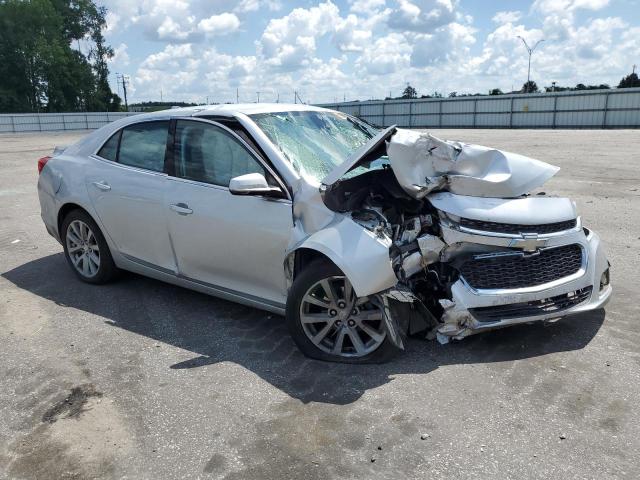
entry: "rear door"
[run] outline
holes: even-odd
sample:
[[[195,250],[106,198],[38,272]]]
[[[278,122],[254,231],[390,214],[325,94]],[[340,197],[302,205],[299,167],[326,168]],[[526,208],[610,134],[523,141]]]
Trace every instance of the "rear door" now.
[[[167,176],[164,170],[169,121],[151,121],[130,125],[115,133],[94,157],[85,177],[89,194],[106,234],[110,236],[120,253],[136,262],[172,273],[176,272],[175,258],[171,248],[164,208],[164,194],[167,183]]]
[[[231,178],[248,173],[262,173],[272,184],[282,186],[268,166],[232,131],[220,125],[205,120],[176,120],[173,154],[173,174],[168,177],[167,200],[167,217],[180,275],[199,282],[248,297],[255,297],[280,306],[286,302],[286,291],[283,261],[292,226],[292,203],[283,189],[284,198],[278,199],[256,196],[241,196],[230,194],[228,187]]]

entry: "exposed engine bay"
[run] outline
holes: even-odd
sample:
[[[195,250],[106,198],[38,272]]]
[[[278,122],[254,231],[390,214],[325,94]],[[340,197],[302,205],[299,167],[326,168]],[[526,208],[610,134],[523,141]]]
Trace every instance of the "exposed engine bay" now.
[[[325,203],[336,211],[347,212],[355,222],[380,236],[387,236],[392,242],[389,253],[393,269],[398,279],[398,291],[411,296],[413,301],[418,302],[420,314],[410,314],[413,306],[397,295],[389,298],[393,309],[404,310],[399,316],[408,322],[400,328],[413,334],[438,326],[437,320],[444,312],[438,300],[451,298],[450,286],[459,278],[459,273],[451,264],[441,260],[441,255],[446,246],[441,237],[439,213],[427,199],[419,200],[410,197],[399,185],[392,170],[387,167],[381,170],[372,171],[342,182],[329,195],[325,195]],[[479,245],[479,251],[486,249]]]
[[[388,331],[401,347],[403,334],[420,334],[446,343],[452,338],[459,339],[478,331],[504,326],[529,319],[554,320],[591,298],[598,286],[584,278],[592,233],[582,227],[573,202],[569,199],[530,194],[529,190],[538,187],[557,172],[558,168],[533,159],[483,147],[439,140],[427,134],[400,130],[386,143],[379,143],[361,156],[355,166],[382,160],[381,167],[356,175],[344,176],[323,189],[323,201],[330,210],[344,214],[389,245],[389,259],[398,284],[379,295],[388,317]],[[592,248],[599,270],[608,269],[603,253]]]

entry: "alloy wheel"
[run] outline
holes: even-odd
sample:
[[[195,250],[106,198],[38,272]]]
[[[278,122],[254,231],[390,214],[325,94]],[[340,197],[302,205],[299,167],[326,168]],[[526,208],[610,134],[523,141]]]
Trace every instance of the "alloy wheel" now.
[[[380,308],[371,302],[368,297],[357,298],[348,279],[343,276],[332,276],[317,282],[308,289],[304,296],[300,305],[300,320],[304,332],[309,339],[316,347],[329,354],[345,357],[360,357],[370,354],[382,345],[386,336],[383,319],[383,314]]]
[[[100,265],[100,252],[96,237],[89,226],[81,220],[74,220],[68,225],[66,236],[66,244],[68,253],[72,263],[78,272],[85,277],[89,278],[93,277],[98,273]]]

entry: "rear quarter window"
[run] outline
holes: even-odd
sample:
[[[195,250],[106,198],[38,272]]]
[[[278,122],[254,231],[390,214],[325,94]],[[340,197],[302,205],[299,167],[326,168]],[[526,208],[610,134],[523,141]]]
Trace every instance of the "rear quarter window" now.
[[[108,160],[116,161],[117,157],[117,153],[119,137],[121,132],[119,131],[110,137],[108,141],[101,148],[98,153],[99,156]]]

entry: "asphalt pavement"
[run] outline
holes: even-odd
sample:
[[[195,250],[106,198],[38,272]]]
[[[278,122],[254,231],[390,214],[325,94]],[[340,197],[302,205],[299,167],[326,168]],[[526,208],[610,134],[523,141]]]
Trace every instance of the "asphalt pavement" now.
[[[424,478],[435,479],[638,479],[640,475],[640,183],[640,131],[449,130],[432,132],[438,136],[490,145],[528,155],[560,166],[563,170],[543,187],[547,193],[574,198],[585,225],[599,231],[611,260],[614,295],[606,309],[549,324],[523,325],[446,344],[411,339],[404,354],[385,365],[355,366],[322,363],[305,358],[292,344],[281,317],[131,274],[103,287],[79,283],[65,263],[61,246],[47,234],[41,221],[36,189],[36,160],[57,145],[73,142],[87,132],[0,135],[0,478],[15,479],[261,479]]]

